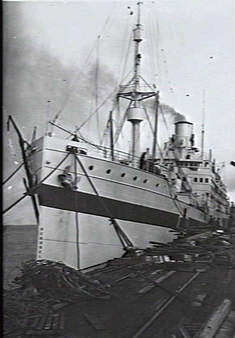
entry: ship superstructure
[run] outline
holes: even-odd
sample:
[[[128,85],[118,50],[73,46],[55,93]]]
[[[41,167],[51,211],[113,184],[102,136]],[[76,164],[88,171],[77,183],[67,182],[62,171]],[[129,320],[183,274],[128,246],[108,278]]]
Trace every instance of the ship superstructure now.
[[[179,199],[186,201],[205,211],[210,217],[210,222],[213,222],[218,225],[226,225],[226,215],[229,210],[229,204],[225,185],[223,183],[218,169],[216,169],[215,160],[212,160],[212,151],[207,155],[202,152],[199,152],[199,149],[195,147],[195,136],[193,133],[193,124],[187,121],[179,121],[175,123],[175,133],[165,144],[163,160],[159,159],[154,162],[159,163],[163,163],[171,173],[169,177],[172,181]],[[225,218],[221,217],[223,214]]]

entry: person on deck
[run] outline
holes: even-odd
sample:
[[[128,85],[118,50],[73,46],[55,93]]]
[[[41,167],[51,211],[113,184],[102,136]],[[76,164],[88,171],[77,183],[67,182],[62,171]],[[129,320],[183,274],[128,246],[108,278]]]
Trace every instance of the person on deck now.
[[[140,158],[140,169],[148,170],[149,168],[149,163],[150,155],[149,148],[146,148],[146,151],[142,153],[141,157]]]

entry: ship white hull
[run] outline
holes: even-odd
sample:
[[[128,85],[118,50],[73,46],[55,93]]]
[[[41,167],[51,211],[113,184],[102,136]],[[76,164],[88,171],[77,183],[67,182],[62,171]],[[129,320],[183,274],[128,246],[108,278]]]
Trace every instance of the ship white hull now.
[[[137,246],[145,248],[151,240],[165,242],[171,240],[174,235],[168,230],[180,227],[183,215],[186,215],[188,227],[206,224],[208,220],[208,215],[188,203],[175,198],[167,181],[164,177],[122,164],[119,160],[113,162],[99,157],[98,153],[94,157],[90,150],[87,155],[77,154],[78,161],[72,152],[63,163],[55,170],[58,165],[68,153],[66,150],[68,145],[82,148],[82,144],[76,142],[48,137],[44,137],[35,142],[35,152],[31,159],[32,172],[37,175],[37,183],[42,182],[36,189],[41,207],[39,240],[38,245],[38,258],[61,260],[74,267],[77,263],[76,244],[78,240],[80,244],[80,266],[95,264],[118,255],[123,251],[113,228],[107,226],[109,217],[117,219],[123,229]],[[70,167],[70,172],[73,178],[77,177],[77,190],[64,188],[61,184],[59,177],[66,167]],[[75,212],[79,212],[79,239],[74,219]],[[87,246],[81,243],[94,243]],[[90,257],[87,261],[86,255]]]
[[[120,257],[124,252],[122,246],[118,237],[110,223],[108,218],[80,213],[78,215],[78,234],[74,212],[40,206],[40,220],[38,241],[37,250],[37,259],[46,259],[65,262],[64,263],[75,268],[82,268],[104,262],[110,259]],[[153,240],[165,243],[172,241],[175,236],[173,232],[168,228],[164,227],[158,227],[147,224],[119,220],[118,223],[132,241],[135,246],[143,249],[149,246],[149,241]]]

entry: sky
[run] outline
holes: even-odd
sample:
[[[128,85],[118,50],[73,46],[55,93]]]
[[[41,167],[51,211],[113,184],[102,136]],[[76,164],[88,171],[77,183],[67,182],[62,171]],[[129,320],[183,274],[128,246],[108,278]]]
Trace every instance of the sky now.
[[[84,121],[95,109],[96,84],[98,87],[98,101],[99,105],[110,95],[103,109],[99,113],[99,133],[97,129],[97,118],[91,119],[81,130],[88,139],[97,141],[103,131],[108,113],[112,106],[113,90],[132,68],[133,55],[127,56],[127,52],[136,17],[136,3],[132,1],[82,1],[25,1],[3,1],[4,52],[3,98],[5,123],[8,115],[13,115],[25,138],[29,140],[32,134],[33,127],[37,126],[38,137],[45,133],[47,122],[60,112],[58,123],[70,130]],[[141,46],[143,78],[151,84],[155,83],[159,90],[161,102],[168,105],[194,123],[197,146],[200,146],[200,135],[203,112],[205,112],[205,151],[212,149],[218,164],[225,163],[222,173],[231,199],[235,201],[235,168],[230,165],[230,161],[235,159],[235,138],[234,134],[235,122],[235,4],[233,0],[159,0],[157,1],[144,1],[142,7],[143,39]],[[4,126],[4,177],[8,176],[17,166],[20,161],[20,153],[13,128],[8,133]],[[4,186],[5,205],[11,203],[24,192],[22,181],[23,172],[19,172],[14,179]],[[173,131],[173,121],[167,116],[167,128],[160,119],[159,142],[164,143]],[[142,148],[148,146],[149,139],[148,132],[142,131]],[[17,218],[12,210],[6,217],[6,222],[11,222]],[[95,70],[98,63],[99,67],[98,83],[95,80]],[[142,122],[144,130],[146,122]],[[16,219],[24,219],[22,215]]]

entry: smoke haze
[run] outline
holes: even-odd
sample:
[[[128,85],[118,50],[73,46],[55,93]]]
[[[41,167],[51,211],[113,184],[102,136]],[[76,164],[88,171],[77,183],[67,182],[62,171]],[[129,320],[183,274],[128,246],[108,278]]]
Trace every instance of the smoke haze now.
[[[82,69],[75,65],[67,66],[63,64],[45,48],[38,45],[29,37],[24,27],[21,9],[21,3],[4,2],[4,50],[3,57],[4,63],[3,86],[4,123],[3,127],[4,139],[4,178],[8,177],[17,167],[21,161],[21,154],[16,134],[12,126],[7,133],[6,124],[8,115],[12,115],[24,138],[30,141],[34,126],[37,126],[37,137],[42,136],[46,130],[47,122],[55,117],[57,113],[61,113],[57,122],[67,129],[73,131],[76,125],[80,126],[95,109],[96,85],[95,80],[96,66],[94,59]],[[98,105],[102,102],[107,94],[116,85],[116,81],[106,65],[99,64]],[[6,206],[14,202],[25,190],[21,179],[25,175],[23,167],[20,172],[4,187],[4,201]],[[87,123],[85,136],[92,137],[93,141],[98,141],[96,122],[95,117]],[[108,112],[112,104],[111,97],[104,108],[100,112],[100,125],[102,129],[108,117]],[[53,132],[60,135],[60,131],[54,128]],[[25,200],[22,205],[28,205]],[[67,135],[62,132],[63,137]]]

